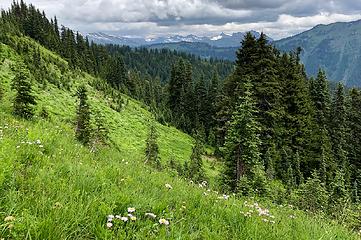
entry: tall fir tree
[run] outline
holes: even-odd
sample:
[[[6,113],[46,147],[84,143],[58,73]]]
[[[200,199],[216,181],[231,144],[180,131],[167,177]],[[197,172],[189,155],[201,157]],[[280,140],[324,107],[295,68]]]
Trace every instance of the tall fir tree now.
[[[240,99],[240,103],[237,107],[232,116],[232,119],[227,133],[225,145],[225,169],[223,173],[223,181],[230,190],[235,191],[242,177],[246,176],[252,178],[253,170],[256,166],[261,164],[261,161],[259,147],[261,143],[259,137],[260,128],[256,118],[257,113],[251,90],[252,86],[249,80],[245,84],[245,95]]]
[[[88,103],[88,99],[86,86],[84,85],[80,85],[77,91],[77,95],[79,100],[79,103],[77,111],[76,128],[75,135],[78,140],[85,145],[89,144],[91,139],[91,115],[90,107]]]
[[[127,77],[127,72],[124,61],[122,57],[118,55],[108,60],[108,68],[105,74],[105,78],[111,86],[119,90],[126,91],[125,87],[127,82],[128,82]]]
[[[204,170],[202,158],[203,146],[201,139],[197,135],[196,138],[193,148],[192,146],[192,153],[190,159],[190,161],[188,167],[188,177],[194,180],[195,181],[200,182],[205,180],[205,172]]]
[[[150,127],[150,129],[148,137],[146,141],[146,146],[145,153],[146,159],[145,163],[147,163],[159,169],[161,168],[161,165],[159,155],[159,147],[157,141],[158,135],[155,126],[152,124]]]
[[[17,71],[12,83],[12,87],[16,92],[16,94],[13,103],[13,112],[14,114],[23,118],[28,119],[32,118],[34,114],[34,106],[36,105],[36,101],[32,91],[32,85],[29,72],[23,63],[17,66]]]

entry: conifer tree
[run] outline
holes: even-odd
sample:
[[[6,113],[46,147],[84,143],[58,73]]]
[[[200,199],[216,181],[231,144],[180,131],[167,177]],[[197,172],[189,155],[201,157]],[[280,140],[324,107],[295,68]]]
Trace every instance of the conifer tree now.
[[[346,170],[349,164],[346,153],[346,107],[345,102],[344,89],[343,84],[339,83],[336,90],[332,104],[331,132],[331,136],[333,151],[336,160],[339,166]],[[348,175],[348,173],[345,174]]]
[[[85,85],[81,85],[78,89],[77,91],[77,95],[79,100],[79,103],[77,113],[77,120],[76,118],[77,123],[76,128],[75,135],[78,140],[85,145],[89,144],[89,143],[91,139],[91,114],[90,107],[88,103],[88,99],[86,86]]]
[[[4,90],[3,85],[1,79],[0,82],[0,101],[1,101],[4,95]]]
[[[350,164],[349,169],[353,171],[350,172],[351,176],[351,182],[355,182],[357,180],[360,184],[361,180],[360,175],[361,163],[360,158],[361,160],[361,94],[360,90],[354,89],[350,89],[347,100],[347,109],[346,114],[347,112],[346,123],[346,133],[347,143],[346,147],[347,151],[347,158]],[[358,185],[358,192],[361,193],[361,184]]]
[[[296,180],[295,180],[298,185],[302,184],[304,181],[303,172],[302,174],[300,163],[300,156],[298,151],[296,151],[295,158],[295,167],[294,165],[295,171],[295,176]]]
[[[107,143],[109,139],[109,130],[107,127],[105,116],[99,111],[98,110],[95,114],[94,124],[95,126],[93,133],[93,141],[95,145],[107,145]]]
[[[34,114],[34,106],[36,105],[36,101],[34,96],[32,92],[32,86],[29,73],[24,64],[19,64],[17,70],[15,77],[12,83],[12,87],[16,92],[13,104],[14,110],[13,108],[13,113],[16,115],[26,119],[31,119]]]
[[[276,166],[280,159],[280,157],[276,148],[275,144],[272,144],[267,151],[264,157],[265,161],[266,171],[266,175],[269,180],[272,180],[276,178]]]
[[[330,116],[330,93],[328,84],[325,72],[320,69],[317,77],[313,84],[312,97],[314,102],[315,116],[315,127],[314,131],[316,136],[314,140],[313,146],[314,146],[315,157],[318,161],[317,165],[311,167],[315,169],[318,167],[327,168],[325,169],[320,169],[327,172],[326,176],[321,174],[321,178],[329,183],[330,180],[335,169],[335,163],[333,154],[332,149],[332,145],[330,137],[330,126],[329,122]]]
[[[225,145],[225,169],[223,173],[223,181],[232,191],[236,190],[241,178],[245,176],[252,178],[252,172],[255,167],[261,163],[259,148],[260,142],[259,136],[258,134],[260,129],[254,115],[257,113],[255,108],[255,104],[252,98],[251,90],[252,86],[248,80],[245,85],[245,95],[241,99],[239,104],[233,114],[232,119],[227,134]]]
[[[188,169],[188,173],[189,177],[195,181],[199,182],[205,180],[205,173],[204,171],[202,158],[203,146],[201,141],[197,135],[196,138],[194,146],[193,146],[189,164]]]
[[[156,129],[154,125],[151,125],[148,137],[146,141],[146,146],[145,153],[146,159],[145,163],[146,163],[150,164],[159,169],[161,168],[161,165],[159,155],[159,147],[157,141],[158,135]]]
[[[125,64],[122,57],[121,56],[117,56],[112,58],[108,61],[108,67],[105,76],[105,78],[111,86],[117,89],[121,89],[121,90],[125,91],[124,87],[125,87],[128,80],[127,79],[127,73],[126,69]]]

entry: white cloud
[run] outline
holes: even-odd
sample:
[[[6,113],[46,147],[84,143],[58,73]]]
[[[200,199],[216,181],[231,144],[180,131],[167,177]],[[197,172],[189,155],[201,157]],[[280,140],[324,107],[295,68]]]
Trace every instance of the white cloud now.
[[[233,32],[254,30],[262,31],[276,39],[295,34],[308,29],[318,24],[326,24],[339,21],[351,21],[361,18],[361,4],[351,0],[243,0],[56,0],[24,0],[28,3],[32,3],[44,11],[51,17],[57,15],[60,23],[83,32],[103,31],[121,35],[136,35],[140,36],[151,35],[186,34],[191,33],[205,35],[212,35],[221,32]],[[6,8],[11,4],[12,0],[0,0],[0,7]]]

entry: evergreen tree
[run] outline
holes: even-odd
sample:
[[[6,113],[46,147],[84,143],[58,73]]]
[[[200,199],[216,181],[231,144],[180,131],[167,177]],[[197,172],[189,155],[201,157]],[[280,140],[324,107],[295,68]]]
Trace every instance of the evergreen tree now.
[[[205,174],[203,166],[202,156],[203,148],[202,142],[200,141],[199,137],[196,137],[195,143],[192,149],[192,153],[190,158],[190,162],[188,168],[188,176],[195,181],[200,182],[204,180],[205,180]]]
[[[117,56],[112,58],[111,58],[108,63],[108,67],[107,71],[105,75],[105,78],[111,86],[117,89],[120,89],[124,91],[128,89],[124,89],[128,81],[127,78],[127,73],[126,69],[125,64],[122,57],[121,56]]]
[[[361,160],[361,94],[360,90],[354,89],[350,89],[347,100],[346,134],[347,142],[346,148],[347,150],[347,158],[349,162],[350,166],[349,166],[351,177],[351,182],[359,181],[357,182],[360,183],[361,181],[360,175],[361,163],[360,158]],[[361,184],[358,185],[358,192],[361,193]]]
[[[4,90],[3,85],[1,79],[0,82],[0,101],[1,101],[4,95]],[[0,50],[1,52],[1,48]]]
[[[88,103],[88,99],[86,86],[85,85],[81,85],[78,89],[77,91],[77,95],[79,99],[79,103],[77,113],[77,118],[76,120],[77,122],[75,134],[76,138],[82,143],[86,145],[90,143],[91,137],[91,114],[90,107]]]
[[[347,187],[351,185],[350,179],[349,162],[347,157],[346,148],[347,148],[346,143],[346,106],[344,92],[344,87],[340,82],[337,86],[332,104],[331,132],[331,136],[333,151],[336,160],[338,165],[344,170],[346,183]]]
[[[34,106],[36,105],[36,101],[34,96],[32,92],[32,86],[29,72],[23,64],[18,64],[17,71],[12,83],[12,87],[16,92],[13,104],[14,110],[13,108],[13,113],[16,115],[26,119],[31,119],[34,114]]]
[[[298,185],[302,184],[304,181],[303,172],[302,174],[300,163],[300,156],[298,152],[299,151],[296,151],[295,158],[295,167],[294,165],[295,172],[295,176],[296,180],[295,180]]]
[[[146,147],[145,151],[146,159],[145,163],[148,163],[154,166],[159,169],[161,168],[161,165],[159,155],[159,147],[157,141],[158,136],[157,133],[156,129],[154,125],[151,125],[150,127],[150,131],[148,137],[146,141]]]
[[[259,127],[255,117],[256,112],[255,108],[255,104],[252,98],[251,87],[253,86],[247,81],[245,85],[245,94],[243,98],[241,98],[240,103],[234,112],[232,118],[227,134],[225,146],[225,169],[223,173],[223,181],[232,191],[236,190],[241,178],[245,176],[252,178],[252,170],[261,163],[259,148],[260,143],[259,134]]]
[[[314,90],[311,89],[314,103],[315,113],[315,127],[314,131],[316,136],[314,140],[313,147],[314,147],[315,157],[318,161],[317,165],[311,167],[314,169],[321,167],[327,169],[320,169],[327,172],[327,176],[321,175],[321,178],[329,182],[335,169],[335,164],[333,155],[332,150],[332,144],[330,138],[330,127],[329,123],[330,115],[330,93],[328,84],[325,72],[322,70],[320,70],[316,79],[313,84]]]
[[[109,130],[107,127],[107,125],[105,117],[100,111],[97,111],[95,114],[95,120],[94,118],[95,128],[93,132],[93,139],[94,147],[97,145],[107,145],[107,143],[109,139]]]

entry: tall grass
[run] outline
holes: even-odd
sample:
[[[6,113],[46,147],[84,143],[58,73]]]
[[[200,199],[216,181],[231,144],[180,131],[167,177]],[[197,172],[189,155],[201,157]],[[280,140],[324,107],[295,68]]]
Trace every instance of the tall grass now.
[[[195,184],[180,178],[166,171],[157,171],[145,165],[143,152],[150,122],[154,121],[153,116],[134,100],[128,98],[128,103],[120,113],[111,110],[104,96],[90,87],[91,105],[104,113],[111,130],[111,136],[114,146],[105,147],[96,152],[92,152],[75,141],[73,122],[76,104],[74,92],[78,83],[92,81],[89,75],[74,75],[70,90],[62,90],[50,84],[45,87],[34,82],[39,108],[45,105],[51,116],[47,121],[38,117],[31,121],[24,121],[11,116],[11,100],[13,95],[10,89],[10,82],[14,74],[9,66],[21,58],[5,46],[1,48],[3,52],[9,52],[7,59],[0,67],[0,78],[7,92],[0,104],[0,239],[203,239],[357,239],[357,235],[338,225],[317,218],[313,218],[288,206],[279,206],[263,202],[259,203],[254,199],[239,199],[232,196],[225,196],[212,190],[209,186]],[[172,155],[181,160],[189,159],[193,139],[173,128],[157,124],[161,158],[164,165]],[[106,226],[108,215],[127,216],[129,207],[134,207],[137,220],[124,222],[120,220],[113,220],[111,229]],[[164,218],[169,221],[169,225],[160,224],[159,220]],[[157,215],[155,219],[146,217],[145,212]],[[208,173],[217,172],[209,168]]]

